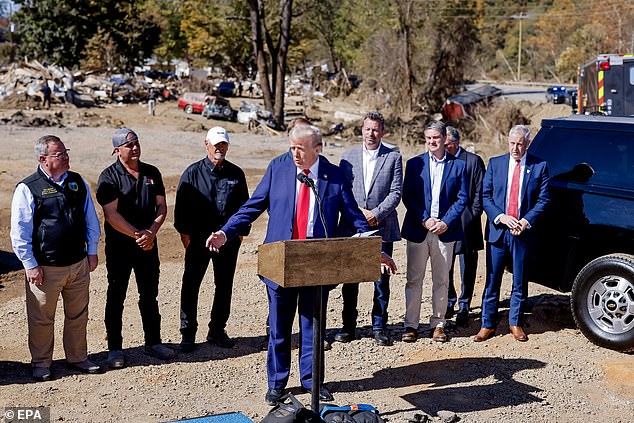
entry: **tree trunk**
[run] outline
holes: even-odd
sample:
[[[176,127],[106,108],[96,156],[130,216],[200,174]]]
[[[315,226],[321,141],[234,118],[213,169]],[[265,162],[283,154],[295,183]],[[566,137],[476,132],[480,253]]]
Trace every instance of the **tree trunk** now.
[[[248,0],[252,31],[254,57],[256,62],[259,74],[259,79],[262,89],[265,109],[272,113],[277,124],[281,126],[284,121],[284,102],[287,51],[290,44],[290,34],[292,15],[292,0],[280,0],[280,35],[276,46],[265,22],[264,0]],[[268,63],[265,50],[265,43],[269,54],[270,66]]]
[[[402,95],[404,99],[405,112],[411,113],[414,99],[413,90],[413,84],[412,63],[410,44],[411,27],[410,24],[412,9],[412,0],[407,0],[409,1],[396,3],[399,15],[399,22],[403,51],[403,56],[405,60],[403,72],[404,72],[404,85]]]
[[[248,0],[250,11],[250,16],[252,35],[253,53],[259,76],[259,81],[263,95],[264,104],[265,110],[273,111],[273,102],[269,80],[269,72],[264,47],[263,27],[264,15],[264,11],[263,6],[259,0]]]
[[[284,103],[285,85],[286,63],[288,48],[290,44],[292,9],[292,0],[280,0],[280,7],[281,11],[280,22],[280,37],[277,54],[277,67],[275,87],[275,97],[274,118],[278,125],[283,125],[284,121]]]

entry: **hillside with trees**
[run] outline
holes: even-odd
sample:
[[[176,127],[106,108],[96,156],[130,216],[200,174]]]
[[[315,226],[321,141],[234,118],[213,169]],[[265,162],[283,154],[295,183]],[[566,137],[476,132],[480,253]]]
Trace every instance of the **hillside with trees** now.
[[[601,53],[634,53],[634,3],[616,0],[523,0],[516,2],[497,0],[449,0],[441,2],[425,0],[194,0],[98,0],[87,2],[64,0],[16,0],[17,9],[10,18],[15,25],[10,52],[4,59],[27,57],[68,67],[115,73],[128,71],[152,58],[167,69],[173,59],[185,60],[195,66],[219,67],[227,76],[241,77],[256,72],[267,77],[260,79],[266,108],[280,116],[284,89],[284,75],[291,73],[303,76],[314,66],[327,64],[328,71],[359,75],[367,87],[390,96],[394,109],[402,112],[436,110],[446,97],[457,92],[464,81],[474,79],[495,79],[570,83],[575,81],[577,65]],[[3,1],[2,13],[6,16],[10,8]]]

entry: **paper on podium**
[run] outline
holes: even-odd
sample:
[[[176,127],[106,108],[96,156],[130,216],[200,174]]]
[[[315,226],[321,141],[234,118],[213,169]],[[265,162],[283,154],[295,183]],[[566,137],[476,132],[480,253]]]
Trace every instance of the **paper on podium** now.
[[[377,230],[366,231],[366,232],[361,233],[357,233],[351,236],[354,238],[357,237],[368,237],[373,236],[379,232],[378,228]]]

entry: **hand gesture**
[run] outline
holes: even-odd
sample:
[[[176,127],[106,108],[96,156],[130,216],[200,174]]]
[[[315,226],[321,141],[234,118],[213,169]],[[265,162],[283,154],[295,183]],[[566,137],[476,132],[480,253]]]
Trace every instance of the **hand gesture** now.
[[[218,252],[221,247],[226,243],[226,236],[223,232],[219,231],[220,232],[213,232],[209,237],[206,242],[206,246],[210,251],[214,252]]]
[[[392,275],[396,273],[398,269],[396,264],[392,257],[387,254],[383,252],[381,254],[381,273],[386,274]]]
[[[37,265],[37,267],[31,269],[27,269],[26,272],[26,277],[28,282],[36,285],[39,286],[43,284],[43,271],[41,267]]]
[[[369,210],[362,208],[360,208],[369,225],[372,227],[376,227],[378,224],[378,222],[375,215]]]
[[[145,251],[151,250],[154,246],[155,234],[149,230],[145,229],[140,231],[135,232],[136,242],[139,247]]]

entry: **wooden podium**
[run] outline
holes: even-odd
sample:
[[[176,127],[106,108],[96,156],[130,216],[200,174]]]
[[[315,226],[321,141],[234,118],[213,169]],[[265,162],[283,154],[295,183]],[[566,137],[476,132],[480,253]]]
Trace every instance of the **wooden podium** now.
[[[367,237],[335,238],[323,239],[289,240],[260,245],[258,251],[258,274],[284,287],[320,286],[343,283],[377,281],[380,276],[381,236]]]
[[[324,363],[322,318],[323,314],[322,295],[323,286],[344,283],[371,282],[380,279],[381,236],[366,237],[334,238],[323,239],[289,240],[260,245],[258,251],[258,274],[286,288],[314,286],[313,312],[312,369],[312,395],[311,409],[319,414],[319,394]]]

